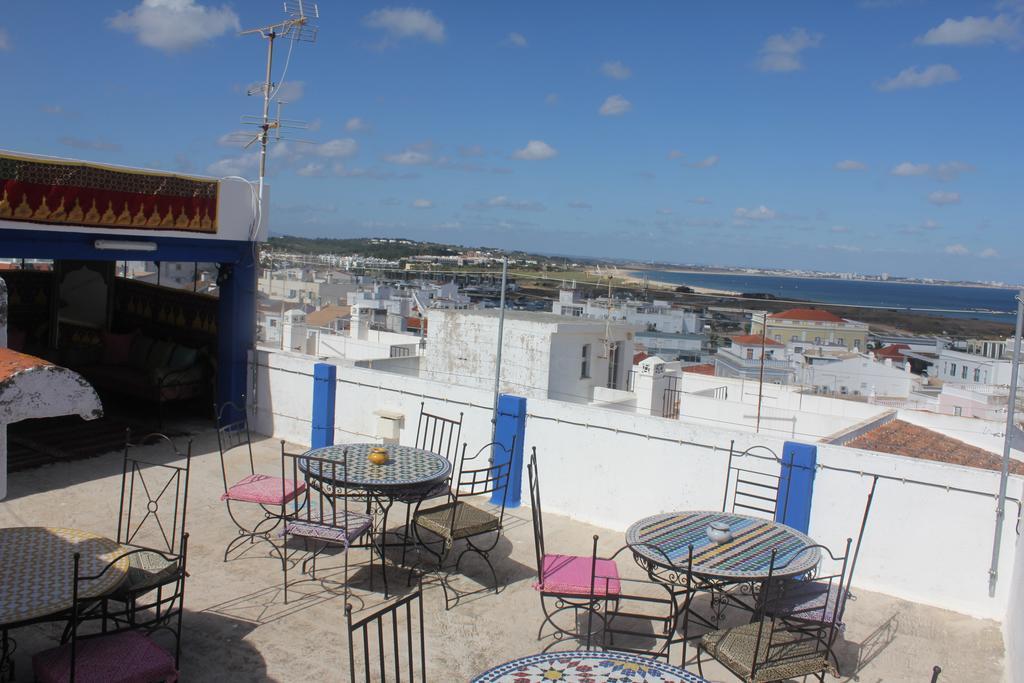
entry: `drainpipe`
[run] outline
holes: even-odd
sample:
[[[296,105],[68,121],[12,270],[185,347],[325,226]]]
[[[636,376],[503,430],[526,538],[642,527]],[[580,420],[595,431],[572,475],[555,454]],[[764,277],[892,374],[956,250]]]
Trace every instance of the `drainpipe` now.
[[[1010,390],[1008,396],[1007,419],[1004,437],[1003,458],[997,507],[992,558],[989,574],[989,595],[994,598],[998,574],[998,567],[1002,533],[1005,517],[1005,506],[1011,446],[1018,430],[1014,421],[1021,347],[1022,327],[1024,323],[1024,288],[1016,296],[1018,302],[1013,354],[1011,370]]]

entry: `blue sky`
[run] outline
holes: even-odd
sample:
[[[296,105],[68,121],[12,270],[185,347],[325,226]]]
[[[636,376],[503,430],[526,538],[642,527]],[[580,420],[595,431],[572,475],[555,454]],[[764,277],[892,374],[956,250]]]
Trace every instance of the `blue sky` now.
[[[1023,282],[1021,217],[1024,3],[875,0],[836,2],[429,3],[412,6],[324,0],[317,44],[296,43],[280,95],[290,100],[285,116],[313,121],[312,130],[292,133],[315,144],[277,143],[270,162],[271,231],[312,236],[395,236],[557,253],[710,264],[784,267]],[[236,32],[281,18],[280,2],[259,0],[222,4],[200,0],[97,1],[48,3],[57,19],[45,19],[31,3],[8,4],[0,18],[0,61],[6,94],[0,148],[205,174],[255,176],[255,158],[230,140],[242,115],[259,113],[260,101],[244,92],[263,75],[265,42]],[[274,76],[279,79],[288,49],[281,43]]]

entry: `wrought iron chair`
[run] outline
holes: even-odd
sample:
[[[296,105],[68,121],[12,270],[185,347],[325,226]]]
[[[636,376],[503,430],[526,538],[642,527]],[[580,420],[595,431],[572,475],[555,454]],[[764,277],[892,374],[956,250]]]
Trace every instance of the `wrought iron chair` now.
[[[698,671],[702,674],[702,652],[707,653],[740,679],[749,683],[765,683],[809,676],[814,676],[823,683],[826,673],[839,676],[831,655],[832,649],[839,632],[836,611],[829,614],[825,604],[800,614],[773,616],[776,612],[773,602],[779,599],[779,590],[762,590],[760,604],[751,622],[737,627],[712,631],[702,636],[697,653]],[[852,539],[847,539],[844,552],[838,556],[825,546],[809,546],[794,557],[818,548],[836,568],[837,573],[817,577],[817,581],[834,586],[840,594],[845,588]],[[766,586],[773,586],[773,573],[782,569],[795,558],[776,565],[777,554],[773,548]]]
[[[89,609],[95,600],[79,597],[80,586],[84,583],[99,580],[117,563],[126,557],[131,564],[131,556],[151,551],[134,549],[115,558],[94,576],[81,575],[81,555],[75,552],[73,567],[73,603],[71,613],[69,642],[34,655],[32,661],[35,678],[41,683],[73,683],[77,678],[90,681],[140,681],[177,680],[181,646],[181,626],[185,585],[188,533],[183,533],[180,560],[174,578],[175,588],[162,624],[143,628],[133,625],[125,625],[115,630],[105,630],[98,634],[79,635],[83,612]],[[167,631],[174,635],[175,644],[173,653],[160,646],[149,636],[158,631]]]
[[[347,482],[347,458],[340,461],[287,453],[283,439],[281,443],[282,463],[281,481],[301,482],[306,492],[305,498],[295,497],[286,505],[283,533],[283,549],[286,559],[284,563],[284,603],[288,603],[288,536],[316,542],[319,546],[302,563],[302,573],[306,572],[307,562],[312,564],[311,578],[316,579],[316,557],[331,545],[342,547],[344,558],[344,584],[347,597],[349,570],[349,550],[353,543],[371,530],[373,520],[371,515],[349,511],[349,496],[338,490],[333,482]],[[371,572],[374,552],[370,552]]]
[[[598,536],[594,536],[593,552],[590,557],[579,555],[548,554],[545,544],[536,448],[533,447],[528,465],[531,510],[537,566],[537,581],[532,585],[539,594],[544,618],[538,630],[538,641],[542,638],[545,626],[550,624],[556,641],[568,636],[586,642],[588,649],[593,632],[592,627],[593,616],[603,603],[607,615],[609,602],[616,601],[621,591],[621,584],[617,564],[612,560],[598,558],[597,553]],[[587,631],[584,638],[578,631],[561,627],[553,620],[557,614],[572,611],[574,626],[578,627],[580,611],[587,613]],[[553,606],[549,612],[549,602]]]
[[[933,667],[933,671],[931,679],[931,683],[937,683],[940,676],[942,670],[940,666],[937,665]]]
[[[164,587],[177,581],[183,559],[192,443],[190,439],[183,455],[168,436],[156,432],[139,439],[138,446],[165,445],[174,460],[184,459],[184,467],[130,457],[131,433],[127,429],[118,520],[117,542],[124,546],[141,551],[129,555],[130,566],[126,579],[108,599],[124,604],[124,610],[107,611],[107,616],[115,620],[123,618],[133,625],[142,625],[137,622],[138,614],[149,611],[152,623],[158,623],[166,617],[165,609],[174,599],[164,594]]]
[[[492,574],[496,594],[500,590],[497,575],[489,556],[500,540],[504,522],[515,437],[509,448],[498,442],[487,444],[471,457],[466,456],[464,444],[457,478],[448,502],[425,509],[418,509],[413,516],[413,528],[417,544],[436,558],[440,572],[457,541],[464,540],[467,545],[457,557],[454,568],[458,572],[462,559],[468,552],[482,557]],[[485,510],[468,503],[464,498],[489,494],[500,501],[497,512]],[[422,537],[424,530],[440,539],[441,549],[435,552]],[[499,450],[506,454],[502,462],[496,465],[492,455],[484,465],[481,455]],[[476,540],[492,535],[494,539],[488,543]],[[442,578],[442,585],[447,592],[447,580]]]
[[[781,470],[782,462],[769,448],[762,446],[754,446],[738,453],[731,442],[729,450],[726,487],[723,497],[722,511],[775,519],[778,508],[785,509],[788,501],[789,489],[788,478],[783,485]],[[737,459],[749,456],[752,459],[771,459],[775,461],[774,472],[765,471],[765,468],[755,469],[752,465],[738,464]]]
[[[451,419],[425,411],[425,402],[421,402],[421,410],[418,420],[414,447],[429,451],[445,457],[451,464],[454,473],[461,435],[463,413],[459,412],[458,419]],[[407,545],[412,538],[411,529],[411,520],[414,509],[429,500],[447,496],[450,490],[451,477],[426,488],[415,488],[401,493],[396,497],[396,501],[407,505],[402,563],[405,564]]]
[[[304,492],[304,483],[256,472],[252,450],[251,436],[243,397],[241,407],[233,402],[227,402],[216,409],[218,443],[224,488],[221,500],[225,502],[229,517],[238,529],[237,537],[227,544],[224,555],[225,563],[231,552],[247,540],[252,543],[258,540],[268,542],[280,560],[285,563],[284,553],[271,536],[272,532],[282,523],[285,505]],[[230,452],[233,457],[239,449],[244,452],[240,455],[247,455],[247,461],[243,458],[243,475],[241,479],[229,480],[227,459]],[[245,507],[255,505],[263,512],[263,518],[253,524],[248,524],[239,519],[237,506],[241,504]]]
[[[393,681],[414,681],[418,679],[423,683],[427,680],[422,595],[422,581],[418,579],[416,590],[357,620],[353,621],[353,607],[346,603],[345,610],[349,655],[350,683],[358,681],[356,652],[361,644],[363,679],[366,683],[389,680],[389,665],[393,672]],[[404,629],[398,621],[404,616]],[[375,625],[376,635],[370,634]]]

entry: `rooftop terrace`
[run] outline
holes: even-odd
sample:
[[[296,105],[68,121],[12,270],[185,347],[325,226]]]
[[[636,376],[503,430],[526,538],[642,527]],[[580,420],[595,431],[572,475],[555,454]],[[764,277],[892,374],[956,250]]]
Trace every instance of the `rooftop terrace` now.
[[[310,581],[294,584],[288,605],[282,601],[280,563],[266,555],[266,545],[254,545],[238,559],[222,562],[223,547],[236,534],[219,499],[221,483],[215,433],[206,430],[195,436],[189,504],[190,553],[181,673],[184,681],[339,680],[348,665],[341,589]],[[943,666],[943,681],[1000,681],[1005,673],[1000,624],[854,587],[856,600],[847,611],[847,628],[839,649],[843,680],[878,681],[925,681],[935,663]],[[497,553],[497,572],[507,586],[499,595],[481,591],[479,566],[473,566],[453,586],[467,594],[447,612],[441,589],[429,579],[424,589],[427,668],[429,681],[460,681],[509,659],[539,651],[553,642],[536,640],[541,618],[539,600],[531,585],[536,575],[529,509],[516,508]],[[11,475],[9,497],[0,507],[0,527],[28,525],[71,526],[114,535],[122,454],[112,453],[92,459],[48,466]],[[546,513],[548,546],[588,555],[592,534],[600,534],[602,554],[609,554],[624,543],[622,532],[581,523],[559,515]],[[50,624],[18,630],[16,659],[20,681],[29,674],[31,654],[53,645],[61,627]],[[358,612],[383,604],[378,575],[376,591],[370,590],[365,551],[353,551],[352,602]],[[279,442],[265,438],[256,444],[257,470],[273,472],[279,467]],[[710,681],[734,680],[713,663],[703,669]],[[338,577],[338,557],[323,562],[320,577]],[[641,579],[637,567],[619,561],[625,574]],[[564,642],[555,649],[570,649]]]

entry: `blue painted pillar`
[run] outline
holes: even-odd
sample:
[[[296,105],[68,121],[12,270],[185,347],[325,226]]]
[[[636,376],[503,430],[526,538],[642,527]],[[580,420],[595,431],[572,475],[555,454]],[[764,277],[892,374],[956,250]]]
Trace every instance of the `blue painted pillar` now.
[[[237,245],[237,262],[220,263],[221,271],[218,308],[217,343],[217,403],[221,404],[227,401],[239,402],[247,393],[249,372],[248,355],[254,344],[256,318],[256,272],[252,243],[242,242]],[[240,419],[240,415],[230,419]],[[253,397],[247,397],[251,403]]]
[[[326,363],[318,363],[314,366],[311,448],[321,448],[334,444],[335,409],[336,391],[337,384],[336,379],[337,369],[335,365]]]
[[[505,449],[495,447],[492,453],[493,465],[505,464],[511,456],[511,469],[509,478],[506,504],[510,509],[521,505],[522,473],[526,418],[526,398],[501,394],[498,401],[497,420],[495,431],[495,441],[508,447],[515,438],[515,447],[510,455]],[[493,492],[491,499],[492,503],[501,505],[502,492]]]
[[[776,511],[776,520],[804,533],[808,533],[816,465],[817,447],[812,445],[786,441],[783,448],[782,469]]]

